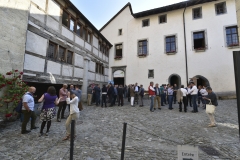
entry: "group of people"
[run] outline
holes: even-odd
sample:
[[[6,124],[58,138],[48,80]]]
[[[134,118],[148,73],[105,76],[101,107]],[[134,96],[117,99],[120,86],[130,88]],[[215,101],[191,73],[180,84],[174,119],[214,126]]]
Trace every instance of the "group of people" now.
[[[131,106],[134,106],[135,103],[138,103],[138,99],[140,96],[140,106],[143,106],[143,103],[144,89],[142,85],[138,86],[137,83],[134,85],[125,86],[121,85],[114,85],[110,83],[111,84],[105,85],[104,84],[102,88],[101,89],[97,83],[93,88],[92,85],[89,85],[87,92],[88,96],[88,106],[92,105],[92,103],[96,102],[96,106],[99,106],[101,103],[101,107],[107,107],[107,103],[111,104],[109,106],[109,107],[113,107],[118,101],[118,106],[123,106],[124,104],[124,98],[128,98],[129,103],[131,99]]]
[[[213,92],[211,87],[206,87],[199,85],[197,89],[195,83],[191,81],[185,89],[183,84],[179,89],[175,83],[173,86],[169,84],[167,85],[164,84],[160,86],[151,82],[148,88],[148,94],[151,101],[150,106],[150,112],[155,112],[157,105],[159,110],[161,110],[161,106],[168,104],[169,111],[173,109],[172,104],[178,102],[179,106],[179,112],[183,112],[181,111],[187,112],[187,108],[188,104],[193,108],[192,113],[197,113],[201,102],[202,102],[202,106],[205,110],[207,104],[211,103],[215,108],[218,104],[216,94]],[[61,122],[61,119],[65,119],[65,110],[69,104],[69,115],[67,119],[65,124],[67,132],[66,137],[62,140],[66,140],[70,138],[70,126],[71,120],[77,120],[79,117],[79,112],[83,109],[81,99],[81,91],[78,85],[75,86],[71,85],[69,90],[67,89],[68,85],[63,83],[63,87],[59,91],[59,99],[56,93],[56,89],[52,86],[49,87],[46,93],[44,93],[38,101],[43,103],[41,110],[40,119],[42,121],[40,131],[40,136],[42,136],[46,123],[47,125],[47,129],[45,133],[46,137],[48,134],[51,126],[51,122],[53,118],[57,115],[57,122]],[[117,100],[119,106],[124,106],[124,97],[128,98],[128,102],[130,102],[132,107],[134,107],[136,102],[138,105],[138,100],[140,97],[140,107],[144,106],[143,102],[143,98],[146,93],[142,85],[138,86],[138,83],[126,86],[120,85],[115,85],[111,84],[105,85],[100,89],[99,85],[89,86],[87,91],[88,95],[88,99],[87,104],[91,105],[94,98],[97,107],[99,105],[107,107],[107,102],[110,103],[110,107],[114,106]],[[26,129],[27,124],[31,117],[31,130],[39,128],[35,126],[36,116],[34,109],[35,102],[34,101],[33,95],[37,89],[34,87],[29,87],[28,92],[25,93],[22,98],[22,113],[24,117],[22,124],[22,129],[21,133],[24,135],[32,131]],[[208,113],[210,121],[209,127],[215,127],[216,123],[214,117],[214,113]],[[56,115],[56,106],[60,106],[59,107],[58,111]]]
[[[161,106],[163,106],[168,103],[169,107],[168,106],[169,110],[173,110],[172,103],[176,104],[176,100],[178,102],[179,106],[179,112],[182,112],[182,104],[184,108],[184,112],[187,112],[187,107],[189,102],[190,107],[193,107],[192,113],[197,113],[198,111],[198,107],[200,106],[200,102],[202,102],[202,106],[205,110],[206,108],[206,104],[212,103],[211,104],[216,107],[218,105],[217,98],[216,94],[213,92],[211,87],[206,87],[199,85],[198,88],[196,86],[194,82],[190,82],[186,88],[185,89],[183,84],[179,89],[175,83],[173,86],[169,84],[167,85],[163,84],[160,88],[158,84],[156,84],[154,88],[154,83],[150,81],[150,84],[148,88],[148,92],[151,102],[150,107],[150,111],[153,112],[156,110],[156,102],[158,102],[158,109],[161,109]],[[210,117],[210,122],[209,127],[215,127],[216,125],[215,119],[214,117],[214,113],[208,113],[209,119]],[[198,100],[198,104],[197,106],[197,102]]]
[[[65,124],[66,128],[66,137],[63,138],[63,140],[66,140],[70,138],[70,126],[71,120],[75,120],[79,119],[79,114],[82,109],[81,96],[81,91],[79,86],[77,84],[76,86],[70,85],[70,89],[69,90],[67,89],[68,85],[63,83],[63,87],[59,90],[59,99],[56,94],[56,90],[54,86],[52,86],[48,87],[48,89],[46,93],[44,93],[38,101],[42,103],[41,111],[40,116],[40,120],[42,121],[40,129],[40,135],[38,136],[43,136],[43,131],[45,127],[46,123],[47,125],[47,129],[44,136],[48,136],[49,131],[51,126],[51,122],[54,117],[55,117],[56,113],[56,107],[58,104],[59,108],[57,114],[57,122],[61,122],[61,119],[66,119],[64,115],[64,114],[68,104],[69,106],[69,114]],[[32,129],[30,130],[40,128],[35,126],[36,116],[34,109],[35,102],[34,101],[33,94],[35,93],[36,89],[35,87],[29,87],[28,92],[25,93],[22,98],[22,111],[24,118],[23,117],[22,128],[21,133],[24,134],[31,132],[32,131],[26,129],[27,124],[31,117],[31,128]]]

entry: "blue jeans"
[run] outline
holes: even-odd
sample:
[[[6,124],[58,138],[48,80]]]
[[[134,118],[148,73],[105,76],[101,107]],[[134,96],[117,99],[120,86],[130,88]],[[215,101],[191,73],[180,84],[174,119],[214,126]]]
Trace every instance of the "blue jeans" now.
[[[150,111],[153,111],[154,100],[154,96],[151,96],[150,99],[151,100],[150,107]]]
[[[198,112],[198,108],[197,104],[196,100],[197,102],[198,95],[191,95],[192,100],[193,110],[194,112]]]
[[[170,109],[174,109],[172,107],[173,99],[173,95],[168,95],[169,110]]]

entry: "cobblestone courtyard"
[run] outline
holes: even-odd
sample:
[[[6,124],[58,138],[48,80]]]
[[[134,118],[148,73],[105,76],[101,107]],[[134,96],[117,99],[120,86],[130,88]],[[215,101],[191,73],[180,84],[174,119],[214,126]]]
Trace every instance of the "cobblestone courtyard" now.
[[[216,156],[212,156],[199,149],[199,160],[222,159],[240,160],[240,146],[238,136],[238,125],[236,100],[229,100],[219,101],[219,105],[216,110],[216,115],[217,127],[211,128],[207,128],[209,120],[204,110],[200,107],[198,113],[191,113],[192,108],[188,107],[188,113],[180,112],[176,103],[173,110],[168,110],[168,106],[163,106],[161,110],[157,110],[154,112],[149,112],[149,100],[146,98],[144,107],[131,107],[128,103],[122,107],[117,106],[113,107],[104,108],[93,106],[85,106],[83,111],[77,124],[77,135],[74,148],[74,159],[81,160],[105,160],[114,159],[119,160],[121,153],[121,142],[122,138],[123,122],[128,123],[127,130],[125,157],[126,160],[177,160],[177,145],[184,144],[195,145],[201,147],[212,147],[219,152]],[[38,137],[39,130],[33,130],[30,134],[24,135],[20,134],[20,122],[15,122],[0,131],[0,159],[3,160],[11,159],[15,160],[20,159],[24,160],[43,159],[54,160],[69,159],[69,151],[70,141],[61,141],[65,134],[65,120],[59,123],[54,120],[48,137]],[[41,126],[39,120],[37,120],[37,126]]]

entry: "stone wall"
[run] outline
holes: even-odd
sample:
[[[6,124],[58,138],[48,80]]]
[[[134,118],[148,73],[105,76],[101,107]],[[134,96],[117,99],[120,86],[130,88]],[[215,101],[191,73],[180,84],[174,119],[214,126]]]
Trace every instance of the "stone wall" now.
[[[0,32],[0,73],[4,73],[13,69],[23,70],[23,66],[25,49],[26,35],[28,20],[28,12],[30,4],[30,0],[7,0],[9,1],[4,0],[0,2],[0,13],[1,17],[0,24],[1,31]]]

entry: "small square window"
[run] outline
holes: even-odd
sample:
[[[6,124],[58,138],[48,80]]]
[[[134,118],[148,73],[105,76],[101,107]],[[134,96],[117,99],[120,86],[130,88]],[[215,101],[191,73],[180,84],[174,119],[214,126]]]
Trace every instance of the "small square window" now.
[[[221,2],[223,3],[219,3],[215,4],[215,8],[216,12],[217,15],[224,14],[227,12],[226,6],[226,2]]]
[[[142,23],[142,27],[146,27],[149,26],[149,19],[145,19],[147,20],[143,20]]]
[[[193,19],[198,19],[202,18],[202,8],[200,7],[198,8],[194,8],[193,11]]]
[[[118,35],[122,35],[122,29],[119,29],[118,31]]]
[[[167,15],[162,15],[160,16],[159,17],[159,23],[167,23]]]
[[[148,78],[154,78],[154,70],[148,70]]]

